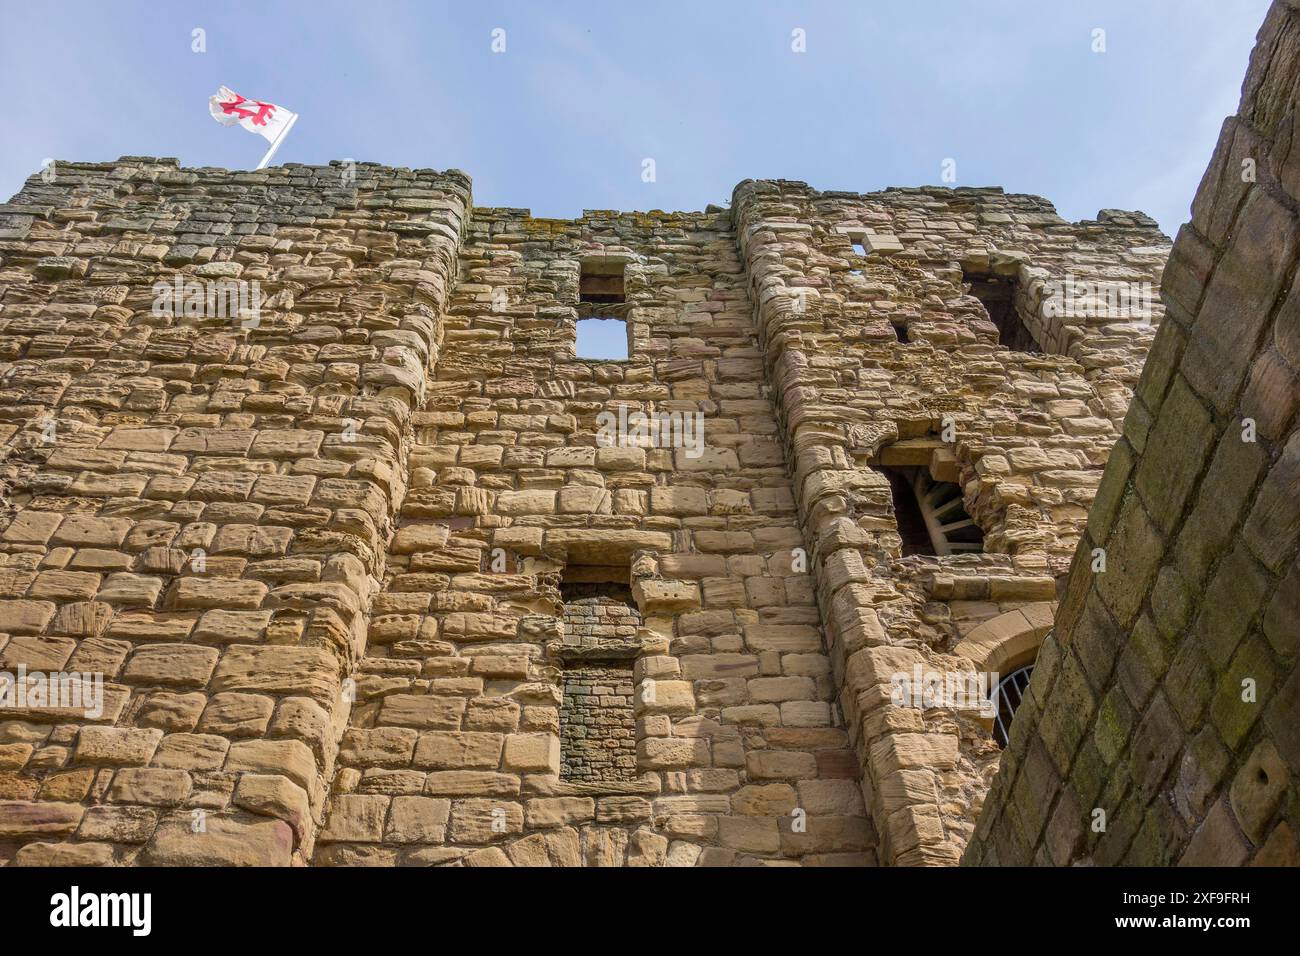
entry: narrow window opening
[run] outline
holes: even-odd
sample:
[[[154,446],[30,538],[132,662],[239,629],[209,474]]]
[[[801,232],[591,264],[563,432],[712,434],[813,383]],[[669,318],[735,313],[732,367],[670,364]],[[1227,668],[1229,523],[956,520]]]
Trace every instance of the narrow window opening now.
[[[865,233],[850,233],[849,236],[851,247],[855,255],[865,258],[868,254],[865,244]],[[848,271],[850,275],[859,277],[863,275],[862,269],[857,267],[856,265]]]
[[[891,323],[898,342],[905,344],[910,342],[910,337],[905,323],[901,322]]]
[[[576,321],[576,354],[579,359],[628,360],[629,356],[628,332],[625,320],[613,318],[589,318]]]
[[[983,551],[982,531],[965,510],[961,488],[954,483],[934,481],[925,467],[883,467],[883,471],[890,483],[896,518],[904,556],[922,554],[946,556],[962,553],[979,553]]]
[[[1028,686],[1034,667],[1032,663],[1016,670],[1000,681],[996,694],[997,712],[994,719],[993,735],[1000,748],[1005,748],[1009,741],[1010,726],[1015,713],[1023,700],[1024,693]]]
[[[969,285],[969,293],[980,301],[997,330],[999,343],[1012,351],[1040,354],[1044,351],[1026,324],[1016,305],[1017,283],[1014,277],[1001,276],[963,271],[963,282]]]

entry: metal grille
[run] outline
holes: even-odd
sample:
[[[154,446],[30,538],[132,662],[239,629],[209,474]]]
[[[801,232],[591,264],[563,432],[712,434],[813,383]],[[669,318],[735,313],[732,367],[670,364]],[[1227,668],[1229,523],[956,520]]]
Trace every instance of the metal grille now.
[[[1023,694],[1029,683],[1033,670],[1033,663],[1020,668],[1009,675],[1000,682],[997,691],[997,710],[993,731],[994,738],[1001,747],[1005,748],[1009,739],[1009,730],[1013,716],[1023,700]]]

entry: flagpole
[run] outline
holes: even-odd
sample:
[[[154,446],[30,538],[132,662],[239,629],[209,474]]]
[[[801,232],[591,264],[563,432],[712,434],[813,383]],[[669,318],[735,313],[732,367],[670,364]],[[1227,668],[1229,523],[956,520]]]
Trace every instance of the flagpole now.
[[[297,120],[299,114],[295,113],[280,134],[272,144],[256,168],[258,170],[262,169],[267,166]]]

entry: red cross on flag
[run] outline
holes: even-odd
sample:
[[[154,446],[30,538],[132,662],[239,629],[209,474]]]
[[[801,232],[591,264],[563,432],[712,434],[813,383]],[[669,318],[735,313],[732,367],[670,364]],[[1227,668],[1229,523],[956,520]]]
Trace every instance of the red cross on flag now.
[[[298,114],[271,103],[247,98],[223,86],[215,96],[210,97],[209,106],[212,117],[223,126],[239,125],[249,131],[260,135],[273,144],[258,168],[265,166],[298,118]]]

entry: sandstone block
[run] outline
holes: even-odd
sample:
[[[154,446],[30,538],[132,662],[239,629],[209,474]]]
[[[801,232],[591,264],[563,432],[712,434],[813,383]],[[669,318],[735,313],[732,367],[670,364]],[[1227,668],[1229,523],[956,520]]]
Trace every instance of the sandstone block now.
[[[514,734],[506,736],[504,754],[502,765],[503,769],[516,772],[537,772],[558,774],[560,767],[560,744],[558,736],[548,733],[535,733],[533,734]]]
[[[395,796],[391,805],[385,839],[396,843],[440,843],[444,841],[452,801],[419,796]]]
[[[142,766],[148,764],[163,736],[162,730],[83,726],[78,734],[74,759],[77,764],[109,764]]]
[[[529,827],[544,828],[566,826],[575,824],[590,823],[595,817],[595,800],[589,797],[532,798],[525,803],[525,817]]]
[[[384,795],[340,794],[332,798],[326,825],[318,838],[323,842],[348,842],[377,843],[382,841],[385,820],[388,813],[390,798]]]
[[[115,773],[108,797],[111,802],[161,807],[177,806],[187,798],[192,786],[190,775],[185,770],[152,768],[125,768]]]
[[[195,833],[188,813],[178,818],[163,822],[145,848],[143,862],[152,866],[288,866],[293,847],[293,833],[289,825],[279,820],[261,820],[212,814],[207,815],[203,829]]]
[[[450,836],[454,842],[474,844],[491,842],[515,834],[521,833],[523,829],[523,808],[516,802],[479,799],[457,800],[452,804]]]
[[[188,686],[202,686],[206,684],[216,665],[218,652],[214,649],[190,645],[162,644],[139,648],[128,660],[121,679],[129,683],[156,684],[179,687]]]
[[[449,770],[475,768],[496,769],[500,763],[503,746],[503,735],[496,733],[472,732],[433,732],[420,734],[414,751],[413,766],[438,770]]]
[[[75,831],[82,818],[85,809],[78,804],[54,802],[31,802],[25,801],[0,801],[0,838],[6,839],[64,835],[68,835]]]
[[[234,805],[259,815],[274,817],[283,821],[291,827],[296,841],[301,841],[311,824],[311,812],[308,795],[304,790],[283,776],[247,773],[240,776],[233,798]]]
[[[251,740],[236,742],[230,747],[224,769],[228,772],[246,772],[284,775],[310,793],[316,785],[317,768],[311,751],[303,742],[295,740]]]

